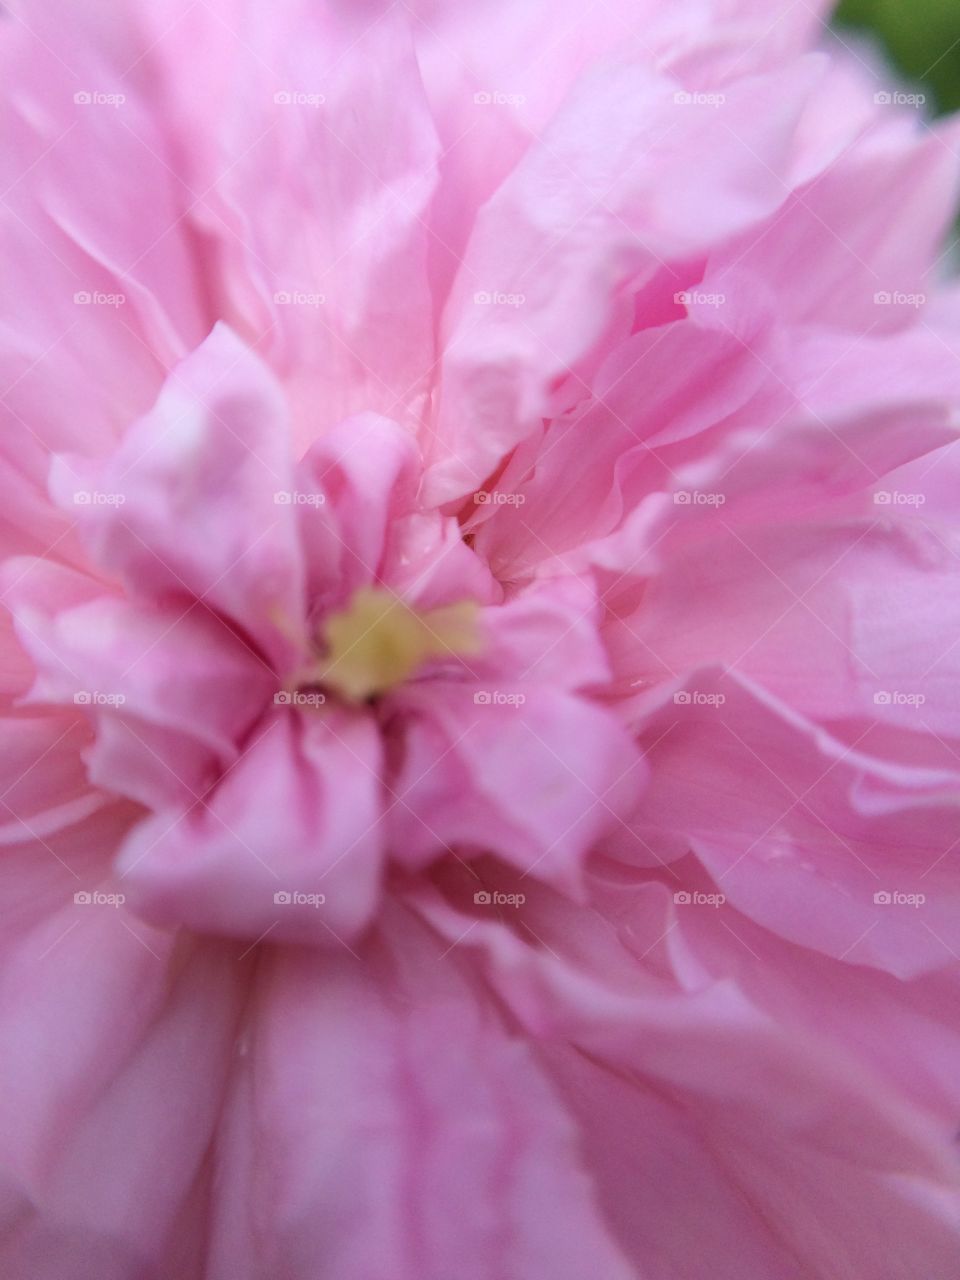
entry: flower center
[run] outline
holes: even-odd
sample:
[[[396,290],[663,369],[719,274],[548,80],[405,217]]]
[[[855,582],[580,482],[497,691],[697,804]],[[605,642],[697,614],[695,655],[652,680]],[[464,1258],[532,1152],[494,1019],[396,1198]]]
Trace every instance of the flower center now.
[[[430,659],[465,655],[479,651],[481,641],[477,626],[478,605],[467,601],[423,612],[415,611],[390,592],[366,586],[357,591],[346,608],[330,617],[324,628],[325,654],[300,682],[322,684],[348,700],[358,702],[379,695],[410,678]]]

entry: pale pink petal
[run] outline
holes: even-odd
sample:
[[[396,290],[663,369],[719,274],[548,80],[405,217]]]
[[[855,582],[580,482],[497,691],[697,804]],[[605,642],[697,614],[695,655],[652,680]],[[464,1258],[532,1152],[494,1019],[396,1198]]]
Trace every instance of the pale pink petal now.
[[[616,854],[650,865],[649,847],[662,847],[663,834],[686,841],[733,905],[783,936],[850,963],[869,964],[903,977],[952,966],[960,946],[958,896],[950,856],[956,840],[958,772],[892,764],[843,743],[730,671],[722,676],[703,669],[672,694],[650,695],[643,733],[649,738],[650,786],[641,798],[634,823],[640,838],[635,844],[621,831]]]
[[[441,502],[471,492],[537,424],[552,385],[599,340],[614,314],[612,300],[631,280],[648,278],[667,255],[685,257],[767,215],[780,201],[797,116],[819,72],[817,66],[802,66],[786,75],[746,78],[727,91],[723,113],[695,110],[677,99],[683,85],[634,64],[605,68],[579,84],[535,147],[482,210],[445,316],[445,336],[451,350],[442,368],[441,396],[428,493]]]
[[[737,668],[804,715],[835,724],[835,731],[873,748],[871,725],[895,726],[902,732],[882,746],[882,755],[909,765],[939,761],[950,769],[959,763],[948,745],[957,737],[957,626],[952,589],[954,531],[927,514],[923,477],[886,478],[874,499],[871,514],[826,527],[816,523],[738,527],[719,522],[708,543],[694,542],[665,553],[663,568],[650,579],[635,609],[625,607],[604,631],[622,685],[641,689],[714,662]],[[919,498],[919,504],[894,505],[892,494]]]
[[[310,449],[296,469],[291,499],[297,510],[298,525],[307,566],[308,593],[313,606],[325,610],[345,603],[358,587],[378,580],[392,522],[414,510],[419,480],[419,454],[413,435],[396,423],[371,413],[344,420]]]
[[[514,1037],[457,966],[439,960],[444,947],[405,913],[393,912],[384,937],[355,958],[340,950],[316,959],[304,952],[275,957],[261,972],[251,1010],[250,1042],[230,1095],[217,1154],[219,1196],[208,1273],[210,1280],[253,1280],[264,1274],[307,1280],[323,1274],[354,1280],[389,1274],[399,1280],[447,1277],[480,1280],[547,1275],[572,1280],[599,1273],[607,1280],[638,1280],[646,1274],[629,1265],[597,1212],[588,1175],[580,1164],[577,1138],[528,1047]]]
[[[155,600],[201,601],[239,626],[271,658],[287,662],[302,630],[302,569],[293,509],[283,498],[292,489],[287,422],[281,390],[257,357],[226,327],[220,324],[203,344],[172,372],[153,410],[133,426],[110,459],[96,463],[75,457],[57,459],[52,485],[59,505],[76,511],[92,553],[100,565],[119,574],[134,595]]]
[[[479,953],[488,979],[516,1017],[540,1042],[540,1057],[578,1117],[610,1219],[645,1275],[671,1280],[680,1273],[694,1280],[755,1274],[793,1280],[829,1273],[838,1257],[852,1274],[881,1276],[890,1259],[901,1275],[911,1275],[915,1265],[948,1273],[957,1266],[957,1168],[944,1116],[898,1094],[872,1063],[777,1009],[776,1021],[730,977],[719,978],[704,969],[695,990],[679,992],[659,965],[625,967],[629,911],[618,911],[617,927],[532,889],[514,930],[490,920],[488,907],[474,907],[469,914],[422,894],[419,906],[453,949]],[[856,1204],[858,1224],[852,1229],[841,1207]],[[679,926],[661,907],[663,936]],[[735,939],[726,952],[750,955]],[[642,1197],[635,1189],[653,1178]]]
[[[479,623],[484,642],[479,652],[469,658],[470,674],[478,681],[495,685],[502,674],[512,681],[574,691],[602,687],[612,676],[607,653],[598,630],[602,610],[597,589],[585,579],[556,579],[523,592],[497,608],[484,610]]]
[[[188,9],[177,0],[157,5],[150,20],[155,28],[165,121],[182,148],[184,179],[197,194],[185,218],[210,246],[222,316],[259,349],[288,387],[298,446],[302,449],[337,422],[357,412],[375,411],[413,425],[419,423],[429,392],[427,378],[435,361],[433,311],[427,273],[429,239],[425,217],[435,189],[439,146],[414,55],[411,16],[395,6],[316,5],[309,0],[290,0],[281,21],[255,0],[222,0]],[[194,73],[195,49],[207,49],[203,77]]]
[[[202,606],[133,606],[116,595],[84,599],[93,587],[87,580],[39,560],[25,567],[20,560],[10,567],[16,582],[8,593],[24,646],[36,663],[37,678],[30,692],[30,702],[67,704],[88,719],[96,738],[86,760],[92,782],[153,807],[190,801],[203,791],[218,770],[237,760],[236,742],[248,731],[277,686],[276,678],[260,657],[223,622]],[[84,602],[67,605],[71,592]]]
[[[425,679],[393,698],[391,710],[403,727],[403,757],[390,786],[392,844],[403,861],[421,865],[453,845],[494,851],[523,872],[550,881],[577,895],[584,858],[600,835],[618,826],[633,806],[645,773],[636,747],[613,715],[582,698],[531,683],[502,681],[495,689],[473,682],[458,685]]]
[[[959,135],[955,125],[941,131],[911,129],[901,119],[881,122],[806,187],[800,185],[777,214],[767,235],[738,235],[712,256],[704,287],[707,292],[730,292],[741,271],[754,275],[777,295],[780,320],[874,334],[912,325],[931,285],[930,270],[954,213],[960,181],[954,152]],[[882,210],[891,185],[902,193],[897,220],[891,221]],[[903,223],[910,223],[911,235],[901,235]]]
[[[191,196],[177,175],[154,88],[136,62],[140,53],[126,6],[114,6],[111,23],[93,35],[91,14],[55,0],[50,4],[9,6],[0,43],[0,65],[6,92],[0,184],[5,194],[0,217],[7,271],[0,320],[0,383],[3,387],[4,436],[16,438],[15,463],[28,476],[44,464],[46,450],[81,449],[100,452],[109,447],[133,417],[147,410],[169,366],[200,341],[214,319],[194,281],[199,261],[180,214]]]
[[[5,1276],[35,1280],[85,1280],[94,1275],[111,1280],[138,1280],[147,1275],[199,1278],[204,1231],[191,1206],[203,1194],[207,1149],[217,1124],[242,991],[236,957],[210,945],[183,944],[176,955],[171,939],[125,919],[122,907],[69,903],[8,958],[0,998],[0,1027],[19,1047],[0,1070],[0,1145],[2,1149],[4,1225],[0,1253]]]
[[[167,809],[135,828],[118,861],[119,881],[136,911],[155,924],[240,936],[254,942],[268,935],[271,940],[332,946],[365,926],[377,905],[382,854],[380,819],[380,747],[372,721],[365,713],[279,707],[253,729],[239,759],[204,799],[182,814]]]

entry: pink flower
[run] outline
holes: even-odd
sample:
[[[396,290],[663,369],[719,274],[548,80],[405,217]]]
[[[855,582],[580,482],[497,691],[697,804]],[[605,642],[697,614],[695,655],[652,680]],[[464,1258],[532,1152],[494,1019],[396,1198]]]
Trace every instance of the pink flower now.
[[[95,735],[86,760],[90,782],[140,804],[155,816],[134,826],[115,866],[135,908],[154,923],[257,940],[342,943],[370,924],[379,908],[384,859],[417,873],[453,846],[497,854],[519,870],[582,896],[581,862],[587,851],[629,813],[640,772],[639,752],[615,713],[583,695],[612,678],[596,625],[597,595],[585,581],[561,578],[533,586],[511,600],[463,540],[455,518],[417,510],[418,466],[413,436],[384,418],[355,417],[334,428],[292,467],[282,389],[229,329],[219,328],[174,371],[154,410],[131,428],[114,455],[102,461],[56,460],[51,489],[113,585],[47,559],[13,559],[7,568],[18,635],[39,674],[28,701],[84,706]]]
[[[0,355],[3,390],[3,963],[0,969],[1,1274],[14,1280],[584,1280],[941,1280],[960,1273],[960,1099],[956,504],[960,307],[934,269],[959,185],[953,125],[936,131],[878,91],[872,71],[842,51],[809,53],[823,33],[812,7],[725,1],[582,5],[206,0],[100,6],[21,0],[0,24],[4,76],[3,249],[11,270]]]

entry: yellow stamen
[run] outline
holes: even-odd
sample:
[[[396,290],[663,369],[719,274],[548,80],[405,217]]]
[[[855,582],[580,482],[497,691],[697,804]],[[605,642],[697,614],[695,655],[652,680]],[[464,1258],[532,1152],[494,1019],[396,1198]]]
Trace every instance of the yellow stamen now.
[[[408,679],[429,659],[476,653],[480,647],[480,637],[476,627],[477,606],[470,601],[419,613],[410,608],[391,593],[366,586],[357,591],[347,608],[330,619],[323,634],[327,645],[327,658],[318,665],[316,679],[352,701],[361,701],[381,693]]]

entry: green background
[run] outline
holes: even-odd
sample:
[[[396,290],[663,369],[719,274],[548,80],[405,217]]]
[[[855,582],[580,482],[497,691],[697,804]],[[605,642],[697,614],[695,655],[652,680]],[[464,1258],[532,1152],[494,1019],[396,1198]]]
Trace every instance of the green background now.
[[[868,29],[879,37],[889,56],[904,78],[921,87],[928,97],[928,105],[940,113],[960,109],[960,0],[843,0],[835,14],[838,28]]]

